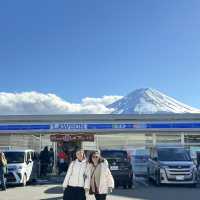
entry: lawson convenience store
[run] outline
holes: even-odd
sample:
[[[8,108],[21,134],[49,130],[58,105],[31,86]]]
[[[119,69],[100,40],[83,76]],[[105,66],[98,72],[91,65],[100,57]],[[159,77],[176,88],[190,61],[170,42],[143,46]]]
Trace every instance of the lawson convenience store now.
[[[75,141],[83,142],[86,148],[92,148],[131,149],[139,147],[150,147],[159,144],[171,144],[184,145],[190,148],[196,148],[200,147],[200,114],[174,114],[128,115],[113,115],[101,114],[96,115],[90,114],[92,115],[38,115],[0,116],[0,148],[32,148],[40,151],[45,145],[53,146],[56,150],[58,141],[62,142]]]

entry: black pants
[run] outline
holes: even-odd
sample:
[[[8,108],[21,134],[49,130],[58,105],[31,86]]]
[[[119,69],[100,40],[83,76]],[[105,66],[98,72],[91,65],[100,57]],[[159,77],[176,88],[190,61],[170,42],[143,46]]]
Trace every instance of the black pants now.
[[[40,170],[41,176],[46,176],[47,175],[48,167],[48,163],[41,163],[41,172]]]
[[[96,200],[106,200],[106,194],[95,194],[95,196]]]
[[[2,190],[6,190],[6,186],[4,174],[4,170],[2,166],[0,166],[0,176],[1,186]]]
[[[69,186],[65,189],[64,193],[63,200],[86,200],[85,192],[84,188],[80,187],[73,187]]]

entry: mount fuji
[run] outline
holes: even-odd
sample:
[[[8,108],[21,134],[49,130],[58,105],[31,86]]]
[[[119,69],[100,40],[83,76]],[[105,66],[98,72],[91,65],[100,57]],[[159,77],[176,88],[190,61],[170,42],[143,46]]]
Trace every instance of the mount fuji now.
[[[200,110],[189,106],[174,99],[154,89],[150,88],[141,88],[143,89],[138,89],[132,92],[126,96],[111,104],[106,107],[111,108],[115,110],[111,113],[113,114],[152,114],[156,113],[160,114],[169,113],[200,113]]]

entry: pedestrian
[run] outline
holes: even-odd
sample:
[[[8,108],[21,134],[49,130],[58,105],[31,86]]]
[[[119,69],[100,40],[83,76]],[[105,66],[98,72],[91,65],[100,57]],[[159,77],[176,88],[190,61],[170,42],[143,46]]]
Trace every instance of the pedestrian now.
[[[67,172],[71,159],[70,158],[70,154],[68,150],[65,150],[65,171]],[[85,155],[85,151],[84,154]],[[85,158],[86,158],[87,157],[85,157]],[[74,159],[73,158],[73,160],[74,160]]]
[[[46,176],[48,169],[50,161],[49,150],[48,152],[48,147],[46,146],[42,152],[41,150],[40,157],[40,166],[41,172],[40,170],[41,176]]]
[[[49,153],[49,161],[50,159],[49,168],[50,168],[49,171],[51,174],[53,172],[54,162],[54,152],[52,147],[51,146]]]
[[[85,189],[88,191],[89,189],[89,180],[87,177],[87,171],[86,173],[87,167],[87,160],[86,162],[84,151],[81,149],[77,149],[76,152],[76,159],[70,163],[67,173],[64,180],[63,185],[64,193],[63,200],[86,200]]]
[[[0,152],[0,176],[1,186],[2,190],[6,190],[5,175],[6,173],[7,175],[7,161],[3,152]]]
[[[68,156],[64,150],[63,150],[59,152],[58,155],[58,175],[59,175],[63,172],[67,172],[68,165],[67,167]]]
[[[106,200],[106,198],[107,194],[111,193],[114,187],[114,180],[110,171],[107,160],[101,157],[99,151],[95,151],[91,153],[89,157],[88,175],[90,178],[90,185],[89,194],[94,194],[96,200]]]

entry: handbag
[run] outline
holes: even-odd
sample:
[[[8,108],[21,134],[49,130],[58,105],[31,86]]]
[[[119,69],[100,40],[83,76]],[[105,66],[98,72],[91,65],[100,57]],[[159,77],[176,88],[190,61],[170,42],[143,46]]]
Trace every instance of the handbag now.
[[[91,195],[95,194],[93,191],[91,186],[90,185],[89,194]],[[94,174],[97,167],[98,166],[95,166],[93,172],[91,174],[91,179]]]
[[[8,169],[7,165],[3,167],[3,171],[4,175],[7,175],[8,173]]]
[[[92,191],[92,187],[90,185],[89,194],[92,195],[95,193]]]

